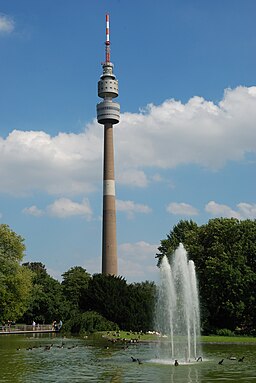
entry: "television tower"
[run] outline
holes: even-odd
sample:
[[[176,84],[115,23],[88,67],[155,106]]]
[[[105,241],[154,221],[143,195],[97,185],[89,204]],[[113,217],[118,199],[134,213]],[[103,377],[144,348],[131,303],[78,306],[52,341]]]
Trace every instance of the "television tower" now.
[[[104,148],[103,181],[103,215],[102,238],[102,273],[104,274],[117,275],[117,252],[116,229],[115,185],[114,166],[113,125],[118,123],[120,119],[120,105],[111,99],[118,97],[118,81],[113,73],[113,65],[110,61],[109,15],[106,13],[106,30],[105,53],[105,62],[102,62],[103,72],[98,83],[98,96],[104,100],[97,104],[97,119],[99,123],[104,125]]]

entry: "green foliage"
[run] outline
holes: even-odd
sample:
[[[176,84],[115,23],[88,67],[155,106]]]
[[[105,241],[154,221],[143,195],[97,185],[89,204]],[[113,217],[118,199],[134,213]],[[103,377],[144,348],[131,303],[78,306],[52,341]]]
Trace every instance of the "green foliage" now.
[[[107,319],[116,323],[117,323],[120,328],[135,331],[145,331],[152,327],[153,317],[155,287],[154,283],[148,282],[137,284],[128,285],[124,278],[109,275],[95,274],[89,282],[87,293],[84,297],[82,308],[84,311],[90,310],[98,312]]]
[[[22,318],[25,323],[31,324],[34,319],[36,322],[45,323],[50,323],[56,320],[64,320],[66,316],[67,308],[67,303],[63,296],[60,282],[51,277],[47,272],[44,265],[41,263],[34,262],[24,264],[24,266],[33,272],[33,284],[32,291],[29,308],[28,309]]]
[[[229,329],[224,328],[222,329],[217,329],[216,331],[216,335],[223,336],[228,336],[230,337],[235,335],[234,332]]]
[[[103,316],[96,312],[90,311],[85,312],[77,314],[78,315],[74,316],[65,323],[63,328],[64,332],[70,332],[75,334],[79,334],[81,335],[87,333],[92,333],[98,331],[116,331],[119,329],[117,324],[106,319]]]
[[[8,225],[1,224],[0,227],[0,266],[1,264],[0,273],[0,320],[4,321],[11,320],[17,320],[26,310],[30,296],[31,290],[31,281],[32,273],[20,265],[20,261],[23,259],[25,250],[24,239],[11,230]]]
[[[87,293],[84,298],[82,307],[85,311],[90,310],[95,311],[99,313],[107,319],[119,324],[121,328],[123,327],[127,317],[129,313],[127,306],[125,304],[127,301],[127,284],[124,278],[120,277],[116,277],[111,275],[95,274],[89,282]]]
[[[63,274],[62,273],[63,278],[62,285],[63,293],[66,299],[71,305],[73,309],[79,309],[81,300],[86,293],[88,287],[89,281],[91,277],[89,273],[87,273],[85,269],[79,266],[75,266],[77,267],[73,267]]]
[[[159,258],[165,255],[170,256],[170,255],[178,241],[182,241],[189,255],[190,259],[194,260],[199,281],[202,320],[202,324],[205,331],[209,331],[213,328],[226,328],[232,331],[237,327],[244,329],[248,332],[256,326],[256,227],[256,221],[247,220],[242,221],[232,218],[217,218],[211,220],[206,224],[199,227],[190,221],[181,221],[173,230],[166,239],[161,242]]]
[[[133,331],[141,331],[145,332],[149,330],[153,330],[154,313],[155,307],[156,287],[154,282],[145,281],[141,283],[135,283],[128,286],[128,292],[129,290],[127,305],[129,308],[129,319],[130,323],[127,323],[125,327],[126,329],[130,329]]]

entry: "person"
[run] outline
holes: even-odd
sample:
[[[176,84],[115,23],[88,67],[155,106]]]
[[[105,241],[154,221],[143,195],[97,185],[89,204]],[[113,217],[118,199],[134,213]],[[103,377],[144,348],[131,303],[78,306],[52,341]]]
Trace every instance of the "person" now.
[[[52,326],[52,330],[55,330],[56,322],[57,321],[53,321]]]
[[[32,324],[33,330],[34,332],[36,324],[34,320],[33,320]]]

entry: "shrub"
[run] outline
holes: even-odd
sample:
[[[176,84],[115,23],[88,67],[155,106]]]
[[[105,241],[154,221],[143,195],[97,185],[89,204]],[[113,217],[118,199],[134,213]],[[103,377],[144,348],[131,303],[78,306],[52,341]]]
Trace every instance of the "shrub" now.
[[[223,336],[234,336],[234,332],[229,329],[223,328],[225,329],[220,329],[216,330],[216,335]]]
[[[109,321],[98,313],[93,311],[89,311],[79,314],[73,317],[65,323],[63,328],[64,332],[70,332],[74,334],[79,334],[81,335],[85,333],[92,333],[98,331],[116,331],[119,329],[117,324],[113,322]]]

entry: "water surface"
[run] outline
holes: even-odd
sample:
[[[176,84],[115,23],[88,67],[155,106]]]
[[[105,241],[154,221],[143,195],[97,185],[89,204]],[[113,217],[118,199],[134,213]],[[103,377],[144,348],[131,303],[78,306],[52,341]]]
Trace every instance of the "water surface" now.
[[[22,335],[0,335],[0,383],[32,383],[55,382],[59,383],[72,382],[121,382],[139,382],[203,383],[251,383],[256,382],[256,345],[251,344],[203,344],[203,362],[193,361],[187,364],[181,364],[175,368],[173,361],[166,361],[162,362],[157,359],[157,348],[155,343],[131,344],[127,346],[97,339],[64,338],[54,335],[37,335],[33,337]],[[138,359],[143,363],[132,362],[132,357]],[[224,358],[224,362],[221,366],[217,363]],[[243,363],[237,360],[244,356]],[[236,359],[231,361],[231,357]]]

